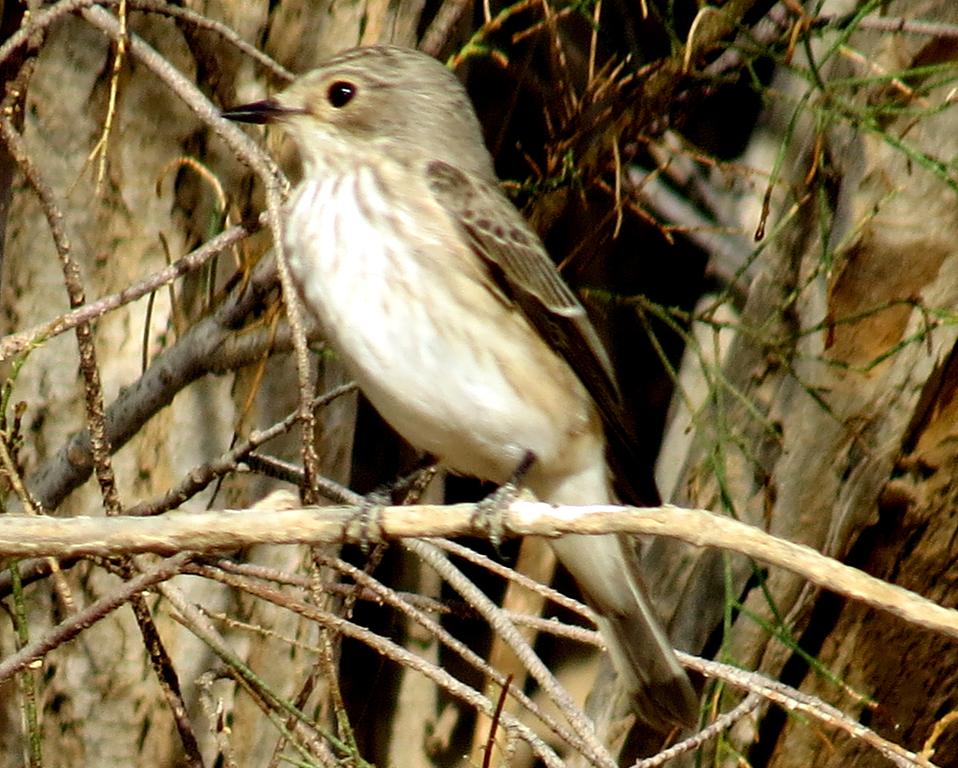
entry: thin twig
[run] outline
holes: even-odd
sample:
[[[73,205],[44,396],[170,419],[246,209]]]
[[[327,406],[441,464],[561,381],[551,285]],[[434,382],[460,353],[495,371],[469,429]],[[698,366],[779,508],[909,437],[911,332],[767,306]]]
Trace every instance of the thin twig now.
[[[233,331],[266,294],[275,289],[275,269],[267,259],[257,264],[248,280],[227,297],[214,312],[194,325],[172,346],[155,357],[146,373],[132,384],[122,390],[106,412],[107,432],[112,449],[118,450],[155,414],[170,403],[179,391],[204,374],[234,370],[259,359],[274,349],[289,349],[289,339],[280,336],[272,348],[266,335],[246,332],[237,339]],[[88,432],[84,430],[71,438],[28,478],[27,487],[44,508],[54,509],[65,496],[89,477],[92,465]]]
[[[129,6],[138,10],[163,14],[188,23],[198,28],[214,32],[279,78],[287,82],[293,80],[295,76],[266,54],[240,38],[236,31],[224,24],[189,9],[171,5],[161,0],[127,0]],[[32,46],[31,39],[37,39],[37,34],[48,29],[59,20],[73,14],[79,10],[96,6],[117,6],[121,0],[61,0],[48,8],[34,14],[29,24],[20,28],[0,46],[0,65],[16,51],[27,44]]]
[[[302,453],[306,478],[305,502],[316,500],[313,479],[319,475],[315,438],[315,417],[308,407],[313,395],[312,376],[303,307],[292,280],[285,254],[282,211],[289,185],[283,173],[272,159],[249,139],[238,127],[221,117],[218,110],[195,85],[188,80],[159,53],[136,34],[129,34],[130,53],[142,62],[205,123],[220,136],[240,159],[255,171],[265,185],[268,221],[273,234],[274,250],[289,323],[292,330],[299,385],[301,417],[303,421]],[[121,35],[120,23],[102,8],[94,7],[82,11],[83,17],[92,25],[114,39]]]
[[[203,768],[203,762],[198,742],[193,730],[187,707],[173,662],[163,643],[146,599],[142,594],[133,594],[129,600],[153,670],[174,723],[185,754],[185,763],[193,768]],[[128,582],[132,577],[133,569],[132,564],[125,576]]]
[[[190,601],[173,584],[161,584],[158,590],[175,610],[173,617],[209,647],[223,662],[228,672],[245,690],[253,699],[262,698],[257,703],[266,712],[284,712],[295,717],[299,723],[317,732],[321,738],[332,739],[332,734],[322,732],[320,726],[311,718],[269,689],[240,658],[200,609]],[[364,768],[366,764],[361,763],[356,768]]]
[[[224,573],[217,580],[228,582],[248,593],[282,607],[332,630],[364,643],[395,662],[409,669],[418,671],[453,695],[490,716],[494,710],[494,705],[477,691],[452,677],[448,672],[431,664],[390,640],[303,601],[298,600],[254,582],[226,578]],[[186,625],[232,668],[236,668],[238,661],[228,646],[199,611],[164,585],[161,590],[186,620]],[[504,726],[518,733],[549,768],[562,768],[563,764],[553,750],[530,729],[511,716],[505,715],[502,719]],[[284,702],[275,702],[290,714],[299,714]],[[237,668],[242,672],[246,669],[241,665]]]
[[[631,768],[656,768],[665,764],[679,755],[691,752],[699,748],[728,729],[759,706],[763,700],[761,696],[751,692],[746,698],[730,711],[722,714],[702,730],[653,756],[637,761]]]
[[[92,461],[107,513],[116,514],[121,508],[111,458],[111,448],[106,429],[102,388],[91,326],[87,321],[75,327],[79,351],[80,369],[83,381]],[[57,202],[52,190],[41,176],[30,158],[26,145],[7,117],[0,115],[0,134],[38,199],[47,221],[61,265],[70,305],[74,309],[85,304],[85,295],[79,268],[72,255],[72,248],[66,231],[62,209]]]
[[[7,442],[4,435],[0,432],[0,474],[7,482],[29,515],[40,515],[38,505],[31,497],[24,483],[13,456],[8,448]],[[49,574],[53,577],[54,590],[61,601],[67,614],[72,614],[76,612],[76,607],[72,592],[63,575],[60,564],[56,558],[48,556],[44,558]],[[14,563],[11,569],[3,570],[12,576],[12,582],[20,579],[20,563]],[[11,582],[11,587],[16,586]]]
[[[127,0],[130,7],[137,10],[151,12],[168,16],[198,28],[216,33],[225,41],[256,62],[276,77],[285,82],[290,82],[295,79],[295,75],[261,50],[241,38],[235,30],[223,23],[185,7],[176,6],[162,0]]]
[[[248,437],[214,460],[200,465],[189,471],[180,483],[166,492],[158,499],[148,502],[142,502],[126,510],[125,514],[132,516],[151,516],[160,514],[178,506],[193,496],[219,477],[236,470],[240,461],[257,447],[289,431],[299,420],[299,411],[290,414],[282,420],[263,430],[254,430]],[[319,408],[346,394],[356,391],[356,386],[353,382],[340,386],[314,399],[312,403],[312,408]]]
[[[586,605],[552,588],[542,584],[470,548],[451,540],[445,539],[439,539],[434,542],[438,547],[481,567],[505,579],[512,581],[525,588],[540,593],[549,600],[571,612],[584,617],[595,624],[595,613]]]
[[[945,39],[958,40],[958,25],[950,23],[873,14],[858,19],[856,26],[860,29],[864,29],[892,33],[903,33],[929,37],[937,39]],[[856,14],[836,15],[823,14],[809,19],[812,25],[826,24],[831,25],[841,25],[854,18]]]
[[[458,655],[468,664],[486,676],[503,686],[507,685],[506,676],[490,666],[485,660],[452,635],[426,613],[398,595],[395,590],[387,587],[363,571],[337,558],[322,558],[322,562],[353,579],[357,584],[369,590],[377,601],[391,606],[424,628],[440,642]],[[507,691],[521,703],[525,711],[536,717],[563,741],[580,750],[584,748],[581,741],[548,714],[544,712],[520,689],[512,687]]]
[[[95,192],[96,196],[100,195],[106,175],[108,160],[109,141],[115,121],[120,77],[126,54],[128,15],[127,0],[119,0],[118,9],[120,32],[115,43],[115,50],[110,81],[107,109],[100,138],[90,154],[88,161],[99,155]]]
[[[227,229],[193,251],[160,270],[118,292],[76,308],[31,329],[8,335],[0,339],[0,362],[4,362],[51,338],[74,328],[83,323],[89,323],[116,309],[147,295],[206,264],[210,259],[256,232],[265,222],[265,216],[258,221],[250,221]]]
[[[491,600],[457,569],[436,546],[424,540],[408,539],[402,542],[404,547],[422,559],[434,570],[475,609],[482,615],[498,637],[507,643],[525,667],[567,719],[577,735],[587,749],[580,750],[584,757],[597,766],[608,768],[615,766],[615,762],[607,749],[597,738],[592,724],[534,652],[528,642],[496,604]]]
[[[753,692],[791,712],[799,712],[843,731],[874,748],[900,768],[937,768],[926,757],[913,753],[894,743],[887,740],[849,716],[818,698],[757,673],[750,672],[717,662],[698,658],[677,650],[677,654],[682,664],[703,674],[723,681],[738,688]]]
[[[596,648],[603,648],[603,641],[597,631],[565,623],[555,618],[548,618],[507,611],[506,615],[516,624],[532,628],[539,634],[549,634]],[[452,615],[466,619],[479,619],[478,614],[464,602],[456,603],[449,600],[440,601],[420,594],[391,589],[390,593],[427,615]],[[301,588],[309,587],[309,577],[259,565],[225,560],[214,561],[217,567],[225,571]],[[356,593],[356,599],[379,604],[383,599],[378,593],[361,588]],[[355,588],[333,584],[325,587],[330,593],[346,595]],[[535,590],[548,594],[556,591],[537,582],[533,582]],[[441,547],[452,542],[433,538],[431,541]],[[506,578],[521,576],[502,565],[507,574]],[[582,605],[570,599],[568,600],[584,609]]]
[[[228,724],[222,701],[214,697],[213,685],[221,676],[215,671],[208,671],[199,676],[196,681],[196,686],[199,700],[213,733],[224,768],[239,768],[229,737],[232,731]]]
[[[42,659],[51,651],[67,642],[129,601],[131,597],[181,573],[194,554],[186,552],[181,552],[124,583],[111,594],[98,600],[63,621],[36,641],[0,662],[0,682],[30,665]]]
[[[45,32],[57,21],[73,14],[78,10],[98,3],[100,0],[61,0],[51,7],[37,13],[33,13],[30,22],[16,30],[0,47],[0,65],[4,64],[9,58],[22,47],[27,46],[33,48],[37,47],[42,39],[39,33]]]

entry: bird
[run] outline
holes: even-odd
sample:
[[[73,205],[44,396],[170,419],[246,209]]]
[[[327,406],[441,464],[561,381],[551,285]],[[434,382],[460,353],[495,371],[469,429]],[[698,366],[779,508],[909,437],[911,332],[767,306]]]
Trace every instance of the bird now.
[[[304,172],[286,204],[284,243],[291,275],[303,302],[368,400],[402,437],[450,471],[499,484],[507,483],[520,465],[529,464],[522,481],[540,500],[557,505],[616,503],[606,445],[627,449],[635,442],[624,426],[622,402],[608,354],[580,302],[561,276],[540,239],[502,190],[473,105],[456,75],[436,59],[410,48],[381,45],[353,48],[334,55],[272,97],[222,111],[232,121],[279,125],[297,145]],[[699,700],[652,607],[641,578],[633,542],[619,535],[567,535],[549,541],[598,617],[598,627],[640,718],[660,731],[695,725]],[[637,487],[647,503],[659,503],[654,489]],[[630,478],[616,478],[628,488]]]

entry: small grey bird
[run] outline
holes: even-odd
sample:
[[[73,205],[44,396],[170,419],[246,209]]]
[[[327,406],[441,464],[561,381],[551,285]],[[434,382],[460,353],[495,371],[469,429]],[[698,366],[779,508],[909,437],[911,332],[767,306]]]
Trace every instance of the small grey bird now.
[[[289,200],[285,240],[291,271],[304,301],[366,396],[390,425],[415,447],[431,454],[451,471],[503,484],[531,451],[534,461],[524,480],[540,500],[575,505],[614,502],[606,456],[606,436],[620,448],[630,440],[622,428],[621,405],[609,358],[580,303],[562,279],[539,239],[500,189],[473,107],[457,78],[439,62],[412,49],[378,46],[348,50],[336,55],[273,98],[224,111],[223,116],[236,121],[279,124],[291,134],[301,154],[304,176]],[[662,731],[670,725],[695,725],[698,700],[646,598],[631,542],[618,536],[568,536],[551,541],[560,561],[571,572],[594,610],[616,667],[634,698],[639,716]]]

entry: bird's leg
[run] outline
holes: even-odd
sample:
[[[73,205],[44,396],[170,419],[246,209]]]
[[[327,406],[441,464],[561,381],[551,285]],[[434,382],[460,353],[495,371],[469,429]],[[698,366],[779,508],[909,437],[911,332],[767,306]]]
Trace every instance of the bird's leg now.
[[[485,533],[495,548],[498,549],[502,541],[503,535],[502,515],[505,509],[516,497],[524,480],[535,463],[537,458],[533,451],[527,450],[507,482],[502,485],[477,504],[472,523]]]
[[[440,469],[439,465],[430,461],[430,462],[423,466],[407,477],[407,483],[404,489],[405,493],[402,503],[408,505],[421,503],[423,497],[435,478],[440,473]]]
[[[437,467],[434,459],[430,456],[423,456],[412,471],[389,482],[378,486],[365,496],[373,506],[385,506],[400,503],[415,503],[415,501],[435,475]]]
[[[521,487],[522,483],[537,460],[535,453],[531,450],[527,450],[520,461],[509,480],[503,487],[511,486],[513,493],[517,492]]]
[[[427,455],[422,457],[413,470],[406,475],[397,479],[393,483],[386,487],[394,502],[405,504],[413,504],[417,503],[426,489],[438,472],[438,466],[433,457]]]

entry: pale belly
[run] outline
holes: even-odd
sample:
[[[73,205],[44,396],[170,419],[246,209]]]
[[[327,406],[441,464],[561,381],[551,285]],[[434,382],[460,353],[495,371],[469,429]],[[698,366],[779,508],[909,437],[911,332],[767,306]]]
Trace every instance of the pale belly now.
[[[457,269],[456,254],[447,252],[442,227],[419,227],[401,210],[389,209],[389,224],[371,228],[368,216],[386,203],[378,198],[374,179],[360,176],[301,186],[293,201],[287,235],[290,265],[306,305],[317,317],[349,371],[383,417],[414,446],[433,455],[454,471],[501,483],[509,478],[528,450],[536,454],[537,474],[561,475],[577,471],[577,463],[594,463],[602,442],[592,402],[569,367],[543,343],[520,314],[486,289],[467,269]],[[367,195],[364,209],[351,204],[334,207],[337,199],[352,200],[358,188]],[[416,254],[409,255],[409,232]]]

